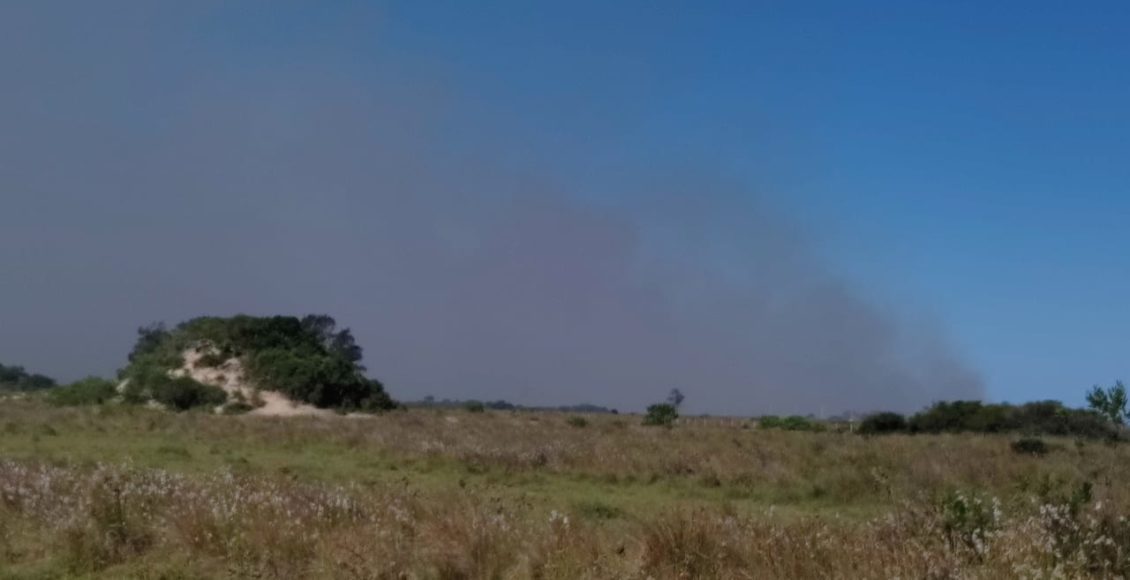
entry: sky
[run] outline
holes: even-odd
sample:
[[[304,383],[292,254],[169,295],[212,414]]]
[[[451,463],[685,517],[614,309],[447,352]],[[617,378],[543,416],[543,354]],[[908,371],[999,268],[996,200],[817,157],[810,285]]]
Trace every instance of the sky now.
[[[120,368],[139,325],[206,315],[327,312],[355,331],[371,371],[398,397],[504,398],[528,404],[588,402],[636,410],[680,387],[690,411],[744,414],[916,408],[943,397],[1020,402],[1051,398],[1079,405],[1087,387],[1129,376],[1130,254],[1123,227],[1130,215],[1130,74],[1130,8],[1121,3],[985,2],[214,2],[14,0],[0,5],[0,358],[67,380]]]

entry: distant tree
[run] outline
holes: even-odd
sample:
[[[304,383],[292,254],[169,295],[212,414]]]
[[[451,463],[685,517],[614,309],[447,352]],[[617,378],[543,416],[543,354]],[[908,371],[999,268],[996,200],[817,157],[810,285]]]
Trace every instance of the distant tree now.
[[[678,410],[673,404],[667,403],[658,403],[648,407],[643,421],[643,425],[672,427],[678,416]]]
[[[770,415],[761,417],[758,422],[759,427],[763,429],[776,429],[790,431],[823,431],[827,428],[823,423],[801,416],[795,415],[784,417],[774,416]]]
[[[41,374],[30,374],[21,366],[5,366],[0,363],[0,389],[6,390],[29,391],[45,390],[56,386],[56,382],[51,378]]]
[[[364,371],[365,367],[359,363],[363,357],[363,352],[361,347],[357,345],[350,329],[346,328],[334,335],[330,348],[331,352],[335,353],[353,364],[359,370]]]
[[[1121,381],[1116,381],[1114,385],[1105,389],[1097,385],[1087,394],[1086,399],[1091,409],[1117,424],[1124,424],[1127,417],[1127,390]]]
[[[484,406],[489,409],[496,410],[517,410],[519,406],[504,400],[496,400],[496,401],[484,403]]]
[[[158,322],[138,328],[137,332],[138,336],[134,346],[128,357],[129,362],[133,362],[140,357],[157,350],[169,335],[164,323]]]
[[[667,397],[667,403],[673,406],[677,409],[681,407],[681,405],[685,399],[684,395],[679,389],[675,388],[670,391]]]
[[[301,327],[314,336],[324,345],[328,346],[333,339],[336,325],[336,321],[331,316],[310,314],[305,316],[301,319]]]
[[[0,363],[0,385],[15,385],[23,380],[26,375],[24,368],[20,366],[6,366]]]
[[[889,412],[882,412],[866,416],[861,423],[859,432],[866,435],[904,432],[908,430],[908,423],[905,417],[899,413]]]
[[[366,370],[359,363],[363,357],[363,353],[361,347],[357,345],[350,329],[346,328],[336,332],[336,321],[329,315],[306,315],[301,320],[301,326],[312,335],[328,350],[355,364],[359,370]]]

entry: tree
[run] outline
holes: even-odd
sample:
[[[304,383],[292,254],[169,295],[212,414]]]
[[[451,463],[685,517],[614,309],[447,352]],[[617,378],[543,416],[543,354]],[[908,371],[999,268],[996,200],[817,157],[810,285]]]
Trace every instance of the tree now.
[[[669,403],[659,403],[648,406],[646,415],[643,421],[643,425],[671,427],[678,417],[678,412],[676,407]]]
[[[57,385],[55,381],[49,377],[36,373],[30,374],[21,366],[6,366],[0,363],[0,389],[22,391],[33,391],[49,389]]]
[[[1113,386],[1105,389],[1097,385],[1087,394],[1086,399],[1091,409],[1097,412],[1116,424],[1124,424],[1127,417],[1127,390],[1121,381],[1116,381]]]
[[[169,337],[169,333],[163,323],[157,322],[143,327],[139,327],[137,331],[138,335],[134,348],[128,356],[128,360],[132,363],[140,357],[146,354],[156,351],[161,345],[163,341]]]
[[[683,401],[684,401],[685,397],[679,389],[675,388],[669,392],[667,399],[667,403],[671,405],[676,408],[680,408]]]
[[[859,432],[866,435],[894,433],[907,431],[909,426],[906,419],[903,415],[893,412],[882,412],[873,414],[864,418],[860,426]]]

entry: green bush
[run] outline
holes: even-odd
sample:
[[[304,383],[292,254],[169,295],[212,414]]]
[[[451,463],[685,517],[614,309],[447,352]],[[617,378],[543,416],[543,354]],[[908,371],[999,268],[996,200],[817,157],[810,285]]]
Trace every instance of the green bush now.
[[[46,376],[38,374],[27,373],[23,367],[19,366],[7,366],[0,364],[0,390],[19,391],[36,391],[48,389],[56,386],[56,382],[52,379]]]
[[[1015,453],[1029,455],[1042,456],[1050,452],[1050,447],[1042,439],[1036,438],[1022,438],[1011,443],[1011,448]]]
[[[758,423],[761,429],[777,429],[791,431],[824,431],[826,428],[824,424],[804,417],[795,415],[782,418],[777,416],[765,416],[760,418]]]
[[[482,402],[476,401],[468,401],[464,403],[464,409],[469,412],[474,413],[481,413],[485,412],[485,406]]]
[[[672,427],[678,417],[678,412],[676,407],[669,403],[659,403],[648,406],[642,425],[656,426]]]
[[[222,407],[221,412],[226,415],[236,415],[245,414],[255,409],[255,407],[246,401],[233,401],[226,404]]]
[[[937,402],[929,408],[912,416],[909,421],[910,432],[919,433],[962,432],[994,433],[1017,432],[1034,435],[1046,435],[1117,439],[1120,435],[1117,427],[1099,414],[1091,411],[1068,408],[1058,401],[1039,401],[1016,406],[1005,404],[984,404],[978,401]]]
[[[156,385],[152,393],[153,399],[171,409],[182,411],[198,407],[214,407],[225,403],[227,399],[227,393],[221,388],[200,383],[190,378],[183,377],[169,379]]]
[[[106,403],[114,399],[117,395],[115,384],[110,381],[95,377],[90,377],[70,384],[53,389],[48,392],[48,400],[51,404],[62,406],[96,405]]]
[[[859,432],[866,435],[885,434],[903,432],[907,431],[908,427],[908,423],[906,419],[903,415],[892,412],[883,412],[866,416],[861,423]]]
[[[588,426],[589,422],[586,418],[579,416],[570,416],[566,421],[568,425],[579,428],[583,428]]]
[[[956,491],[945,495],[940,501],[938,506],[942,521],[942,530],[951,546],[968,551],[975,557],[982,556],[989,540],[1001,525],[999,514],[999,502],[994,498],[989,498],[979,494]]]
[[[223,353],[217,352],[208,352],[197,359],[195,366],[199,368],[215,368],[224,364],[229,359]]]

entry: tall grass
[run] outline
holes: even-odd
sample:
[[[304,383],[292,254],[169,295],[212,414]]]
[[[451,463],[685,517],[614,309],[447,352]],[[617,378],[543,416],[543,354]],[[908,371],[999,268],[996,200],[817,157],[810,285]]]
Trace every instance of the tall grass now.
[[[0,413],[0,578],[883,578],[1114,577],[1130,575],[1126,448],[1056,440],[1046,456],[1013,453],[1007,436],[897,436],[869,439],[848,434],[783,432],[707,427],[645,428],[636,421],[594,416],[583,430],[570,425],[569,415],[408,411],[370,419],[324,418],[281,419],[164,413],[132,409],[61,409],[29,402],[9,402]]]

